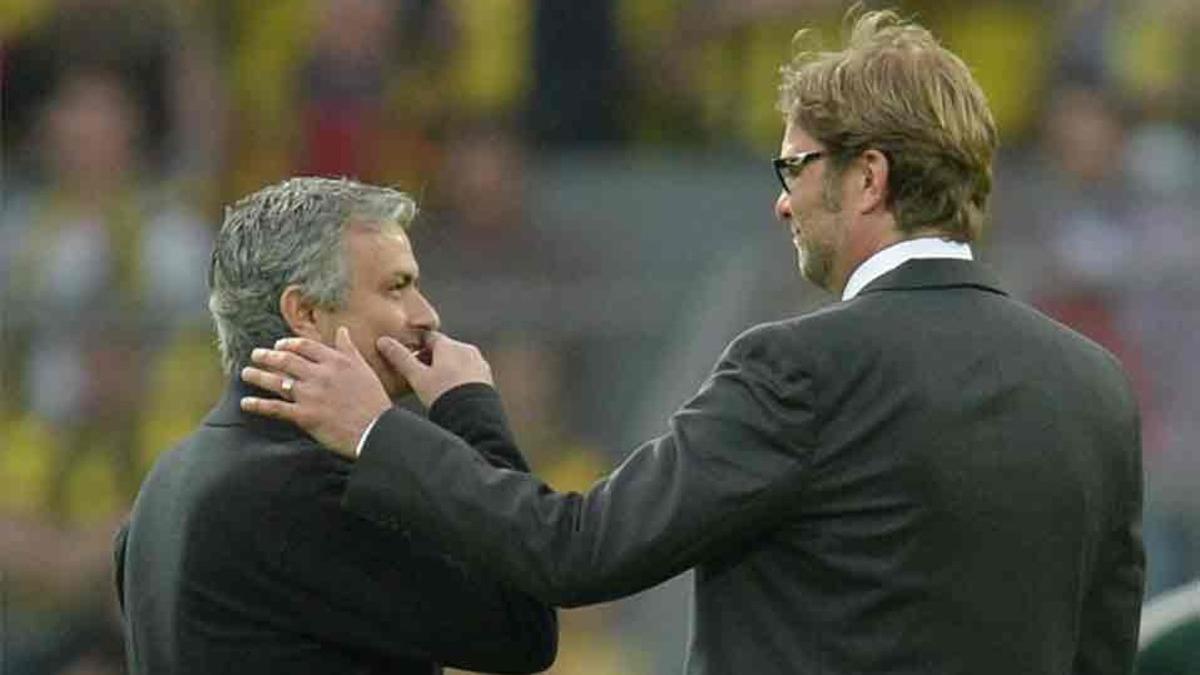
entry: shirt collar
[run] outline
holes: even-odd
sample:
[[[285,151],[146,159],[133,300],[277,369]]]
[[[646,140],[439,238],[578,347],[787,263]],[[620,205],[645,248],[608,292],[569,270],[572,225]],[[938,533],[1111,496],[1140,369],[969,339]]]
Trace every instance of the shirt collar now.
[[[915,259],[950,259],[973,260],[973,253],[969,244],[933,237],[924,237],[899,242],[877,252],[861,264],[851,275],[842,294],[842,301],[849,300],[857,296],[870,282],[895,269],[907,261]]]

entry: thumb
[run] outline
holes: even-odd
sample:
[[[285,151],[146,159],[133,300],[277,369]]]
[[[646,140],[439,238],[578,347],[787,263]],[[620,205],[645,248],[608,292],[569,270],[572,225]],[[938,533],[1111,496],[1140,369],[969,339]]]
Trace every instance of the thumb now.
[[[411,382],[412,376],[425,367],[414,354],[398,341],[389,336],[382,336],[377,339],[376,347],[379,351],[398,374]]]
[[[350,337],[348,328],[340,325],[335,334],[335,345],[338,350],[344,354],[353,358],[358,361],[365,361],[365,360]]]

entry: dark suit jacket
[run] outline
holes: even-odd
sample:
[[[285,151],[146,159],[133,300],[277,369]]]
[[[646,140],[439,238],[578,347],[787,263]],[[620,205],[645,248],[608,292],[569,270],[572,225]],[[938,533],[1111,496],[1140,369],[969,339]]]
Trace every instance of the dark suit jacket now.
[[[473,557],[542,600],[568,606],[618,599],[695,567],[694,614],[687,670],[691,673],[747,673],[1043,675],[1128,673],[1135,649],[1145,562],[1139,532],[1141,489],[1139,424],[1134,400],[1118,362],[1102,348],[1004,294],[981,266],[964,260],[911,261],[875,281],[858,297],[803,317],[753,328],[731,343],[699,393],[675,414],[665,435],[636,449],[616,471],[583,494],[552,492],[533,476],[491,468],[453,435],[413,448],[403,444],[406,415],[393,410],[380,417],[348,482],[346,506],[362,514],[392,514],[412,529],[436,536],[457,554]],[[486,396],[450,393],[441,414],[452,432],[481,434],[471,416],[489,411]]]
[[[234,384],[200,429],[159,460],[141,488],[128,527],[117,535],[117,580],[125,616],[128,663],[133,673],[438,673],[441,664],[494,672],[536,672],[549,666],[556,653],[557,627],[553,609],[460,565],[426,540],[397,528],[394,520],[370,521],[343,510],[341,502],[350,466],[291,425],[242,414],[237,401],[250,390]],[[507,454],[491,458],[520,472],[528,469],[510,445]],[[396,442],[407,448],[428,441],[416,436]]]

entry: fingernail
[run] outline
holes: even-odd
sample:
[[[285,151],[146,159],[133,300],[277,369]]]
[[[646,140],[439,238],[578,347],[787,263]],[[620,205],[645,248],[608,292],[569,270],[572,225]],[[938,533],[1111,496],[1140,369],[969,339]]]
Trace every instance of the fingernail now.
[[[275,349],[284,349],[288,342],[288,338],[279,338],[274,345]]]
[[[243,367],[243,369],[241,369],[240,374],[243,379],[246,379],[251,369],[248,365],[247,367]]]
[[[262,348],[256,348],[252,350],[251,357],[255,360],[259,360],[263,358],[266,354],[267,350]]]

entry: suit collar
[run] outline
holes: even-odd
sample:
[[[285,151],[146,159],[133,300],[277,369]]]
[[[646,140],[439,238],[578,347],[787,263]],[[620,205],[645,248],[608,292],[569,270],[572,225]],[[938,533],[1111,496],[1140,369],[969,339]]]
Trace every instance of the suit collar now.
[[[850,276],[842,293],[842,300],[848,300],[853,298],[874,280],[897,268],[910,259],[951,259],[974,260],[973,252],[969,243],[954,241],[939,237],[928,236],[899,241],[878,251],[860,264]]]
[[[910,290],[965,287],[972,287],[1003,295],[1008,295],[993,272],[985,265],[974,261],[951,259],[914,259],[906,262],[892,271],[874,280],[861,291],[860,295],[891,290]]]
[[[240,399],[245,396],[252,396],[264,398],[279,398],[274,394],[243,382],[235,376],[227,385],[221,399],[205,418],[203,422],[205,426],[223,427],[238,426],[278,440],[290,440],[311,437],[298,427],[290,423],[244,412],[240,407]]]

